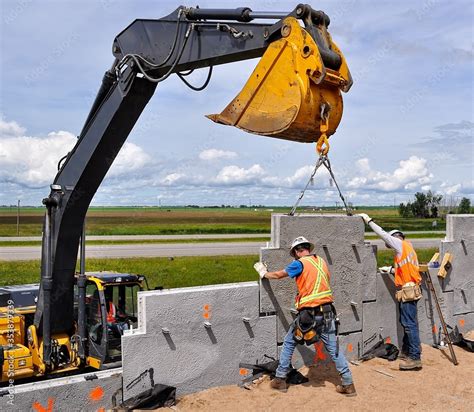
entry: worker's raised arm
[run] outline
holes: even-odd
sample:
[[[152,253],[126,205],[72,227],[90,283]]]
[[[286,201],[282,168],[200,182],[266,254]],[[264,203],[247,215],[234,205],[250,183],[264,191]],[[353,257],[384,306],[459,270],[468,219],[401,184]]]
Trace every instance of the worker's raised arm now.
[[[402,252],[402,240],[390,235],[383,229],[372,220],[373,221],[370,221],[368,225],[379,237],[383,239],[385,243],[397,252],[397,254],[401,254]]]
[[[362,214],[358,214],[371,229],[385,242],[387,246],[395,250],[397,254],[402,254],[402,240],[391,235],[374,222],[371,217],[364,213],[360,213]]]

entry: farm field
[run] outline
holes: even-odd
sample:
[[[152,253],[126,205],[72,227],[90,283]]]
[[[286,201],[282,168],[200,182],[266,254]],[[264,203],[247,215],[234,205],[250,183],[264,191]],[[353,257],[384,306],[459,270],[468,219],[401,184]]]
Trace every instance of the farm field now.
[[[270,233],[271,213],[288,213],[291,207],[245,208],[224,208],[130,207],[121,208],[117,207],[104,208],[92,207],[87,214],[86,227],[86,235],[140,235],[191,234]],[[377,223],[386,228],[396,228],[406,231],[418,231],[445,230],[445,221],[438,218],[436,227],[432,226],[434,219],[403,218],[398,215],[398,211],[392,207],[377,208],[373,207],[360,207],[355,211],[368,213],[376,219]],[[22,208],[20,212],[20,236],[41,236],[44,208]],[[17,236],[16,215],[16,208],[1,207],[0,212],[0,236]],[[336,211],[332,208],[319,208],[308,212],[313,213],[345,213],[340,210]]]
[[[150,287],[159,286],[170,288],[239,282],[257,280],[258,276],[253,268],[253,264],[259,260],[258,255],[246,255],[242,256],[217,256],[162,258],[95,259],[86,259],[86,271],[110,270],[125,273],[146,274]],[[0,286],[39,282],[40,266],[40,260],[34,261],[0,261]],[[393,261],[393,252],[386,250],[378,252],[377,258],[378,266],[384,266],[391,265]],[[428,262],[437,249],[431,248],[417,250],[418,257],[420,262]]]

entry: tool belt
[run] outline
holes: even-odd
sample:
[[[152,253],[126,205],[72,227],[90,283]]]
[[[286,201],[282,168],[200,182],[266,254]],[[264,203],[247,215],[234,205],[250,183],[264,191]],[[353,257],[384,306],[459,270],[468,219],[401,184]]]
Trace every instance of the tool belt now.
[[[336,312],[334,306],[331,304],[325,304],[317,307],[303,308],[299,311],[295,321],[294,333],[293,338],[299,344],[311,345],[314,343],[319,341],[321,334],[329,331],[331,327],[332,321],[336,319]]]
[[[396,291],[395,296],[398,302],[407,302],[420,300],[422,296],[421,289],[420,285],[413,282],[409,282],[404,284],[401,289]]]

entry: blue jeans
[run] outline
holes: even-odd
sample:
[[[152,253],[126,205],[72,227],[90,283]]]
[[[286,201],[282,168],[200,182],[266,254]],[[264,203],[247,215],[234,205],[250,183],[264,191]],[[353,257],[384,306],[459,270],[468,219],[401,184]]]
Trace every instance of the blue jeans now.
[[[333,320],[329,329],[328,332],[322,333],[320,337],[324,345],[327,352],[328,352],[335,364],[336,368],[341,376],[343,385],[348,385],[353,383],[352,375],[345,357],[341,350],[339,351],[338,356],[336,356],[337,346],[336,332],[335,325],[335,321]],[[294,331],[294,321],[290,326],[290,327],[284,339],[282,350],[280,356],[279,365],[276,371],[276,377],[281,378],[285,378],[291,369],[291,359],[297,344],[293,337]]]
[[[404,333],[402,347],[402,352],[406,353],[410,359],[419,360],[421,356],[420,343],[419,330],[417,318],[417,305],[418,301],[411,301],[409,302],[400,302],[399,306],[400,322],[404,329]]]

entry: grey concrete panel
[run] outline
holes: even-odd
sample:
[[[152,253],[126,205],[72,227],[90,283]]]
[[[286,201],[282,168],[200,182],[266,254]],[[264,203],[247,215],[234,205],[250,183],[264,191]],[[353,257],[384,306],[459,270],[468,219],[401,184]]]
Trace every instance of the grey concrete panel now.
[[[468,240],[474,240],[474,214],[464,214],[456,215],[448,214],[446,217],[446,241],[454,241],[463,239]]]
[[[139,393],[149,385],[148,370],[153,369],[153,382],[176,386],[178,395],[199,391],[214,386],[238,383],[242,377],[239,373],[239,362],[260,363],[267,361],[264,355],[276,357],[276,316],[259,317],[257,281],[238,284],[176,289],[161,292],[157,291],[141,293],[146,311],[145,327],[123,336],[122,341],[124,380],[124,398],[127,399]]]
[[[398,321],[399,317],[399,310],[398,303],[395,299],[395,287],[393,277],[389,275],[377,273],[376,284],[377,282],[377,300],[374,302],[363,303],[363,307],[362,352],[366,352],[369,349],[382,338],[384,339],[389,338],[392,343],[399,346],[403,335],[403,330]]]
[[[468,240],[462,241],[442,242],[440,250],[440,262],[445,253],[451,253],[453,256],[451,269],[449,269],[446,277],[440,281],[442,285],[443,291],[455,291],[454,298],[454,313],[457,314],[467,313],[474,310],[473,296],[474,292],[474,241]]]
[[[434,297],[428,287],[424,276],[422,284],[421,283],[423,296],[418,303],[418,322],[421,342],[430,345],[435,344],[439,344],[440,338],[440,332],[442,329],[441,323]],[[453,312],[453,308],[454,292],[443,292],[439,282],[436,281],[437,269],[430,269],[431,277],[441,311],[445,322],[449,326],[454,327]]]
[[[358,216],[306,214],[291,216],[280,214],[272,214],[272,243],[275,248],[289,249],[294,238],[300,236],[304,236],[314,243],[318,249],[323,245],[330,241],[336,243],[348,243],[349,245],[353,243],[363,243],[364,238],[365,226],[363,220]]]
[[[453,323],[458,329],[460,333],[465,334],[470,331],[474,331],[474,312],[471,312],[471,313],[456,315],[453,316]]]
[[[19,412],[32,411],[36,412],[41,410],[54,411],[95,411],[103,408],[104,410],[112,408],[112,397],[122,386],[122,370],[120,368],[109,371],[102,371],[91,374],[79,375],[71,377],[52,379],[47,381],[17,385],[14,388],[13,399],[6,395],[0,397],[0,410]],[[89,377],[94,375],[98,378],[91,380],[85,380],[86,375]]]
[[[367,250],[361,260],[363,264],[362,270],[363,278],[361,285],[363,289],[363,302],[374,301],[377,299],[376,292],[377,265],[377,247],[369,244],[368,243],[365,247]]]
[[[341,322],[340,333],[348,333],[362,330],[362,301],[376,300],[376,287],[375,276],[377,264],[375,250],[371,245],[364,242],[364,226],[361,218],[336,215],[302,215],[298,216],[272,215],[272,244],[281,248],[265,248],[261,250],[261,261],[267,264],[268,270],[280,270],[293,260],[288,256],[288,250],[294,237],[303,235],[317,244],[315,252],[327,262],[331,275],[331,284],[334,294],[335,303]],[[294,281],[287,279],[282,280],[265,280],[261,282],[260,297],[260,312],[276,312],[278,317],[278,342],[282,341],[288,327],[293,318],[291,311],[294,306],[294,297],[297,291]]]

